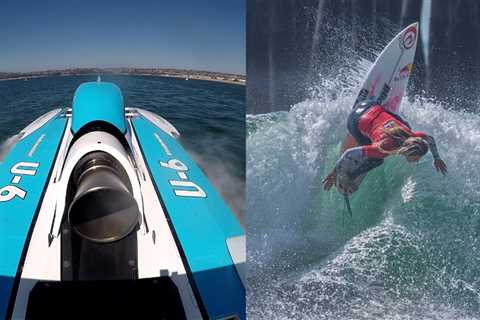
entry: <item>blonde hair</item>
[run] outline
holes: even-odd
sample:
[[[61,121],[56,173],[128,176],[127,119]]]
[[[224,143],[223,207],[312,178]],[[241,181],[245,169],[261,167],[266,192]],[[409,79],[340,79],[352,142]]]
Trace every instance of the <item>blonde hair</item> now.
[[[383,148],[383,143],[380,144],[379,148],[381,152],[388,154],[396,154],[406,156],[422,156],[426,154],[428,150],[428,144],[423,138],[419,137],[412,137],[409,132],[400,126],[395,124],[388,128],[383,128],[384,133],[395,141],[397,145],[396,149],[391,150],[387,150]]]

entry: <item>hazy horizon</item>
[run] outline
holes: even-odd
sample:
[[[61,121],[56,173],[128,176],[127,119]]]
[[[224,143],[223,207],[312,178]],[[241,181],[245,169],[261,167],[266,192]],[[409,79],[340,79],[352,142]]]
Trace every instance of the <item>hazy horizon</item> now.
[[[29,73],[38,72],[57,71],[73,69],[115,69],[119,68],[140,69],[164,69],[185,70],[189,70],[199,72],[209,72],[218,73],[233,74],[245,76],[247,74],[244,72],[241,73],[237,72],[228,72],[220,70],[211,70],[203,69],[187,68],[172,66],[90,66],[67,66],[63,67],[41,68],[23,71],[5,71],[0,69],[0,73]]]

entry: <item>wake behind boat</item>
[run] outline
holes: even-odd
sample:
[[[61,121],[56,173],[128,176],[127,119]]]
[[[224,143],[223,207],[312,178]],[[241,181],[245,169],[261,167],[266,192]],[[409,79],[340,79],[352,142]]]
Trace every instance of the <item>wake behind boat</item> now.
[[[173,125],[158,115],[139,108],[125,108],[120,89],[114,84],[99,81],[82,84],[76,91],[71,108],[53,110],[42,116],[20,132],[15,145],[0,166],[0,318],[40,318],[65,317],[61,310],[69,310],[74,317],[122,317],[180,319],[184,318],[224,319],[245,318],[245,288],[244,284],[245,244],[244,231],[224,201],[178,141],[180,135]]]

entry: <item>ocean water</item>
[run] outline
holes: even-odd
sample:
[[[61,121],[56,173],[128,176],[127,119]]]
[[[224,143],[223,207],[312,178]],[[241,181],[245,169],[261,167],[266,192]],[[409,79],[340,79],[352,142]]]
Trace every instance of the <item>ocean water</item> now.
[[[143,76],[106,76],[101,80],[115,82],[122,90],[126,105],[144,108],[162,116],[173,124],[181,134],[180,142],[204,171],[242,222],[244,218],[245,175],[245,88],[241,86],[205,81]],[[39,116],[54,108],[70,106],[75,89],[82,83],[88,81],[96,81],[96,76],[77,76],[75,77],[61,77],[39,78],[26,81],[22,80],[0,81],[0,140],[2,144],[0,151],[0,158],[5,154],[14,139],[13,136]]]
[[[320,80],[309,89],[309,97],[294,105],[290,111],[279,111],[258,115],[247,115],[247,247],[248,267],[247,315],[251,319],[480,319],[480,168],[480,114],[467,110],[452,97],[450,104],[420,94],[403,98],[401,112],[414,128],[432,134],[436,138],[440,153],[448,166],[448,175],[444,178],[433,169],[431,153],[416,164],[411,164],[398,157],[388,158],[384,165],[371,171],[351,200],[353,217],[349,217],[342,197],[334,190],[323,192],[321,181],[333,167],[339,154],[341,142],[346,133],[346,118],[352,106],[364,75],[372,63],[363,54],[351,51],[348,56],[339,54],[339,59],[345,59],[344,67],[318,76]],[[375,48],[367,55],[375,57],[381,49]]]

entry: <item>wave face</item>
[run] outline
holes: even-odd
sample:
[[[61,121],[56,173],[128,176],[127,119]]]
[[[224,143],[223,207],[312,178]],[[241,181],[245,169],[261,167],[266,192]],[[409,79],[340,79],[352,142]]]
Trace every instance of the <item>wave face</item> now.
[[[248,294],[248,317],[254,319],[480,319],[480,170],[480,116],[418,96],[403,100],[401,110],[414,129],[424,131],[435,136],[442,156],[450,172],[444,178],[432,168],[432,158],[429,154],[417,164],[410,164],[398,157],[388,158],[384,165],[371,172],[351,200],[353,218],[348,217],[342,196],[334,191],[326,192],[321,189],[321,180],[333,167],[338,156],[342,139],[346,133],[346,119],[369,63],[358,58],[355,68],[340,72],[334,80],[324,80],[312,89],[311,97],[293,106],[290,111],[247,116],[247,158]]]

